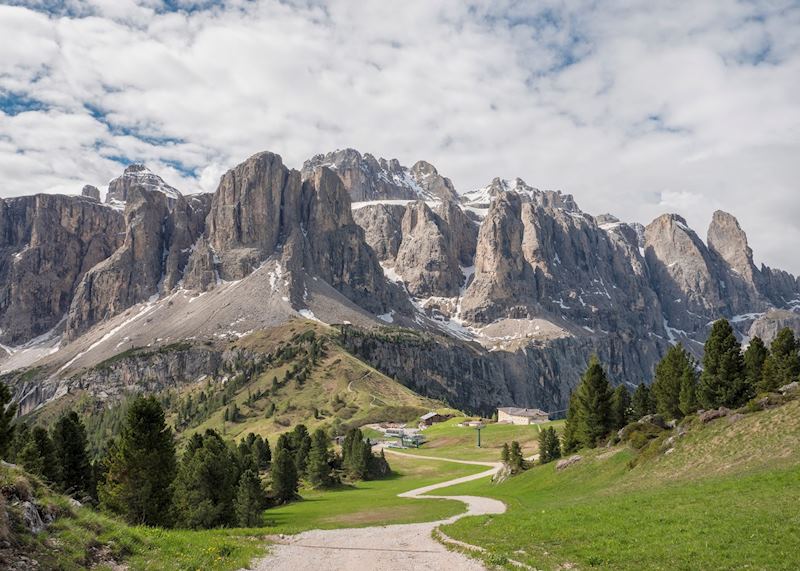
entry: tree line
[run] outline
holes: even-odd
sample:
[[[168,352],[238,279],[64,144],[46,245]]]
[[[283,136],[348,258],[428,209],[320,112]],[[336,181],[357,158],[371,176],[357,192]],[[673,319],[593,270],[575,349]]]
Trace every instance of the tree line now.
[[[651,414],[658,414],[667,419],[681,419],[701,409],[732,408],[742,407],[759,394],[772,392],[789,383],[800,380],[800,342],[789,327],[780,330],[769,347],[757,336],[753,336],[743,350],[728,320],[720,319],[714,323],[705,344],[703,359],[699,364],[681,343],[672,346],[656,366],[652,385],[640,384],[632,395],[624,384],[613,389],[599,360],[593,355],[579,384],[570,396],[566,422],[561,441],[552,426],[542,430],[539,436],[539,457],[541,463],[546,463],[584,447],[593,448],[605,441],[614,433],[634,421]],[[515,473],[527,467],[516,442],[503,446],[500,459]]]
[[[303,424],[279,436],[273,450],[266,439],[251,433],[237,443],[227,441],[215,430],[192,434],[181,455],[177,455],[173,430],[167,425],[162,404],[154,397],[137,396],[127,408],[119,435],[108,443],[107,449],[99,460],[90,463],[85,427],[75,411],[61,415],[51,432],[39,426],[12,425],[13,412],[5,408],[11,397],[6,387],[0,385],[0,457],[20,464],[61,491],[121,516],[131,524],[199,529],[232,526],[260,526],[263,509],[298,499],[302,483],[314,488],[327,488],[348,481],[376,478],[388,474],[391,469],[382,454],[376,457],[359,429],[350,429],[343,442],[341,455],[335,453],[327,432],[320,428],[311,435]]]

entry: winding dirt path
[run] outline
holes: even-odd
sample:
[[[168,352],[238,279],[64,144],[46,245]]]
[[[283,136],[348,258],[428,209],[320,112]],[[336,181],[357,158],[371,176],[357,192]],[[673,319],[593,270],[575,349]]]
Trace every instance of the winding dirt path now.
[[[449,551],[431,537],[433,530],[440,525],[453,522],[462,517],[469,515],[497,514],[505,512],[506,506],[498,500],[474,496],[450,496],[422,495],[445,487],[491,476],[499,470],[501,464],[441,458],[416,456],[386,449],[388,453],[424,460],[451,462],[489,467],[483,472],[422,487],[402,493],[398,497],[424,499],[436,498],[462,501],[467,507],[467,511],[444,520],[431,522],[333,530],[314,530],[288,537],[272,547],[269,555],[254,566],[255,571],[317,571],[340,570],[375,571],[409,571],[426,568],[477,571],[486,570],[481,563],[462,554]]]

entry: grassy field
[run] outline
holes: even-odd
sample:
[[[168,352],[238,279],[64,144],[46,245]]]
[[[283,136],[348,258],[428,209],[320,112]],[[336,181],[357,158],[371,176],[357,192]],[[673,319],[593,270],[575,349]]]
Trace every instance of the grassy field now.
[[[302,500],[264,512],[264,527],[251,529],[171,530],[126,525],[119,520],[85,507],[72,508],[65,497],[52,493],[37,480],[16,469],[0,467],[0,486],[12,486],[20,476],[30,483],[40,505],[49,506],[61,514],[45,533],[38,535],[18,534],[17,540],[23,542],[23,551],[39,560],[44,567],[69,571],[88,568],[111,569],[110,563],[122,561],[133,571],[200,571],[229,571],[245,567],[254,559],[264,554],[270,544],[267,536],[278,533],[295,533],[310,529],[329,529],[439,520],[460,513],[465,508],[461,502],[435,499],[423,500],[397,498],[398,493],[445,480],[481,472],[482,467],[401,457],[387,454],[394,475],[386,479],[359,483],[327,491],[301,490]]]
[[[457,426],[465,419],[461,417],[431,426],[423,431],[426,441],[420,448],[407,450],[408,453],[422,456],[432,456],[481,461],[499,461],[502,445],[515,440],[519,442],[526,457],[535,454],[538,449],[538,439],[540,427],[554,426],[558,429],[563,425],[563,421],[556,421],[539,425],[522,426],[518,425],[489,423],[481,431],[481,448],[477,447],[477,434],[474,428]]]
[[[499,485],[479,481],[441,490],[436,493],[485,495],[505,501],[510,511],[500,516],[463,519],[442,529],[451,537],[488,548],[491,561],[501,562],[510,557],[541,569],[594,568],[627,570],[652,569],[800,569],[800,431],[800,402],[795,401],[778,409],[748,415],[732,425],[726,418],[691,431],[687,437],[678,441],[672,453],[640,461],[631,469],[632,452],[622,448],[585,452],[583,461],[559,473],[553,464],[536,467]]]
[[[442,519],[463,512],[464,506],[461,502],[445,500],[424,500],[398,498],[397,494],[419,487],[480,472],[484,467],[442,462],[429,461],[401,457],[387,452],[387,458],[394,473],[391,478],[375,481],[359,482],[355,485],[324,492],[301,491],[302,501],[266,511],[264,515],[267,527],[263,531],[270,533],[294,533],[309,529],[326,529],[427,521]]]

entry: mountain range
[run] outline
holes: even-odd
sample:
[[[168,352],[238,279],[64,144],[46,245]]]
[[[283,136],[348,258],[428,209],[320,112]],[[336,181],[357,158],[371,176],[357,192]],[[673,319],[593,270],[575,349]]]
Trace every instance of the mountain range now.
[[[571,195],[496,178],[482,188],[461,193],[429,163],[421,160],[411,167],[348,149],[315,156],[295,170],[270,151],[256,154],[224,174],[215,193],[185,195],[140,164],[129,165],[104,193],[88,184],[79,195],[35,195],[0,200],[0,367],[24,413],[82,387],[107,396],[133,387],[187,384],[202,376],[241,337],[301,318],[335,325],[341,346],[373,367],[418,392],[465,410],[487,412],[499,405],[535,406],[552,412],[562,411],[590,356],[597,353],[615,383],[637,384],[651,380],[654,366],[670,345],[680,342],[699,357],[711,322],[728,317],[743,341],[756,334],[768,341],[783,326],[800,331],[800,280],[786,272],[755,264],[745,233],[733,215],[717,210],[703,241],[678,214],[663,214],[646,226],[583,212]],[[124,356],[144,347],[152,357],[131,368]]]

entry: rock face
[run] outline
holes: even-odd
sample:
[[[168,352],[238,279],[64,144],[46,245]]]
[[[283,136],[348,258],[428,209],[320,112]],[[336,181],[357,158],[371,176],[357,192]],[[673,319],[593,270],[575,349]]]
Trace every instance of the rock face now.
[[[582,213],[571,198],[559,193],[536,191],[525,195],[504,191],[491,204],[486,218],[481,225],[478,239],[474,278],[462,300],[462,317],[474,323],[489,323],[498,318],[530,318],[544,316],[565,320],[591,332],[605,330],[632,339],[642,331],[663,332],[658,298],[649,286],[647,270],[638,248],[635,231],[623,223],[601,229],[592,217]]]
[[[76,289],[67,318],[66,337],[73,340],[93,325],[142,301],[153,299],[175,287],[183,276],[183,269],[187,262],[191,248],[203,230],[203,201],[196,202],[197,211],[178,193],[174,199],[159,191],[154,191],[145,186],[133,186],[127,190],[125,213],[125,235],[123,244],[109,257],[96,265],[87,272]]]
[[[84,197],[50,195],[31,196],[0,200],[0,285],[0,342],[10,345],[20,344],[46,332],[56,326],[66,314],[79,282],[86,272],[106,258],[121,244],[120,233],[124,229],[123,217],[119,212]]]
[[[291,171],[283,165],[281,157],[272,153],[265,152],[255,155],[223,175],[213,199],[207,221],[209,244],[220,260],[218,271],[221,278],[227,280],[240,279],[249,273],[273,252],[279,241],[281,229],[286,226],[283,217],[295,216],[301,189],[300,174],[296,171]]]
[[[402,222],[402,241],[395,260],[395,269],[403,278],[410,293],[417,297],[427,297],[434,295],[449,297],[457,295],[465,277],[460,270],[458,253],[448,227],[441,218],[437,215],[421,200],[407,206]]]
[[[405,205],[375,203],[353,210],[353,219],[365,230],[365,240],[372,248],[381,261],[393,261],[396,257],[402,241],[402,222],[406,209]]]
[[[100,202],[100,191],[95,187],[91,185],[85,185],[82,189],[81,196]]]
[[[450,180],[441,176],[435,168],[427,162],[419,161],[410,169],[403,166],[395,159],[377,159],[369,153],[363,155],[354,149],[344,149],[325,154],[316,155],[303,165],[302,174],[304,179],[309,177],[318,168],[324,166],[336,171],[350,195],[353,202],[393,199],[415,200],[416,198],[457,200],[457,194]]]

